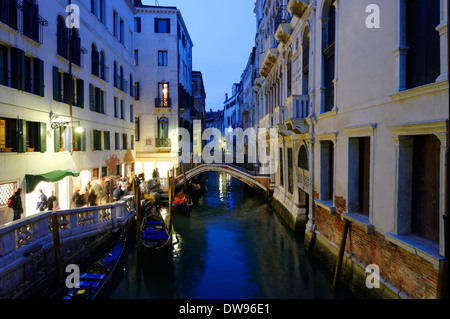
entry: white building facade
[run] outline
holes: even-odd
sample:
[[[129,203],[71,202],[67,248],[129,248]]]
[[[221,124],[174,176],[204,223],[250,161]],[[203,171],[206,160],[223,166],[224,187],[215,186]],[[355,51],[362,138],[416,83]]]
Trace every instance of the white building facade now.
[[[105,176],[120,175],[129,176],[133,169],[135,129],[134,118],[134,91],[129,80],[134,77],[134,61],[133,18],[136,11],[134,5],[129,1],[80,0],[71,2],[77,9],[70,26],[66,9],[68,1],[25,0],[20,7],[17,1],[1,1],[0,40],[1,73],[0,92],[0,113],[1,131],[0,174],[1,194],[0,223],[12,221],[12,211],[5,206],[5,200],[18,186],[23,189],[23,200],[26,216],[36,213],[37,190],[41,188],[48,197],[53,191],[58,198],[62,209],[69,207],[73,189],[82,189],[88,180],[97,180]],[[69,169],[80,172],[79,177],[67,177],[55,183],[41,183],[34,189],[28,189],[25,176]]]
[[[346,251],[350,256],[343,259],[353,266],[344,271],[347,280],[365,288],[365,266],[378,264],[383,288],[369,292],[390,297],[435,298],[437,291],[438,274],[444,252],[444,231],[443,224],[445,189],[445,150],[448,145],[448,25],[448,2],[443,0],[421,1],[377,1],[375,11],[371,11],[373,1],[351,1],[325,0],[313,1],[291,0],[287,1],[256,1],[255,12],[257,21],[256,50],[260,77],[253,81],[260,128],[278,127],[279,163],[278,171],[271,176],[274,204],[294,228],[306,227],[305,240],[314,246],[313,250],[328,264],[334,267],[345,219],[351,223]],[[377,11],[381,17],[379,29],[376,24]]]

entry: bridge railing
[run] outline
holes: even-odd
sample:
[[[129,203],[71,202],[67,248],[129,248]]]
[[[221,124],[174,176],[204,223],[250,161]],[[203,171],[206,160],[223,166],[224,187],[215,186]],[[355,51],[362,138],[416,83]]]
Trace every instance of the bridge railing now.
[[[117,228],[123,225],[129,218],[133,217],[135,212],[133,196],[126,196],[121,200],[107,205],[86,207],[56,211],[48,211],[0,226],[0,278],[8,266],[12,266],[27,254],[27,252],[39,246],[44,246],[53,245],[52,214],[56,214],[58,222],[61,243],[68,240],[75,240],[92,235],[93,232],[97,233]]]

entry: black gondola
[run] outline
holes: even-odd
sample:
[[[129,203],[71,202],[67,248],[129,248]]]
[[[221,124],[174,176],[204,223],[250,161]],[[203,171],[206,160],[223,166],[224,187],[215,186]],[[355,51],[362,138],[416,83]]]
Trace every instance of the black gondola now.
[[[141,245],[149,250],[157,252],[162,251],[169,250],[172,246],[171,225],[170,220],[168,227],[163,219],[155,201],[149,205],[148,203],[143,205],[144,211],[146,212],[144,217],[141,222],[140,237]]]
[[[108,281],[114,272],[119,262],[125,247],[127,236],[127,227],[125,227],[124,231],[114,243],[101,258],[92,263],[89,263],[88,265],[81,274],[76,288],[67,288],[65,282],[60,284],[49,297],[51,299],[93,299],[97,297]]]

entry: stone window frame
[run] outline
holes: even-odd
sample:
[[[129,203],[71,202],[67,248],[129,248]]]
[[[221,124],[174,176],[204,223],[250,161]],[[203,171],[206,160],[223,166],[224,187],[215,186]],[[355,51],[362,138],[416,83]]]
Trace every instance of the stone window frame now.
[[[446,132],[448,123],[448,119],[438,119],[429,121],[397,124],[388,126],[392,133],[392,138],[394,142],[395,150],[395,192],[396,196],[394,198],[395,202],[393,206],[394,210],[394,223],[393,231],[386,234],[386,239],[406,249],[432,261],[435,266],[439,258],[439,254],[443,256],[445,247],[444,242],[444,225],[442,216],[444,215],[445,207],[445,173],[445,151],[448,137]],[[408,218],[399,212],[400,199],[399,179],[401,137],[410,137],[416,135],[430,135],[434,135],[441,141],[440,152],[440,174],[439,215],[439,247],[435,247],[426,240],[422,241],[418,240],[403,228],[402,218]],[[417,253],[418,249],[423,253]]]

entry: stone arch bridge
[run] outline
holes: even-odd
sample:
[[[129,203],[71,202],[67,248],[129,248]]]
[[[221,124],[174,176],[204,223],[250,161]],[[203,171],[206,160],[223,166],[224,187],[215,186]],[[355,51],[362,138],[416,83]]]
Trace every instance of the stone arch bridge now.
[[[256,174],[241,167],[231,164],[201,164],[185,172],[186,180],[189,180],[198,175],[205,172],[213,171],[222,172],[226,173],[239,180],[245,183],[251,187],[255,189],[259,189],[265,193],[268,193],[270,181],[270,175],[264,175]],[[176,177],[175,182],[176,187],[182,186],[184,182],[184,174]]]

